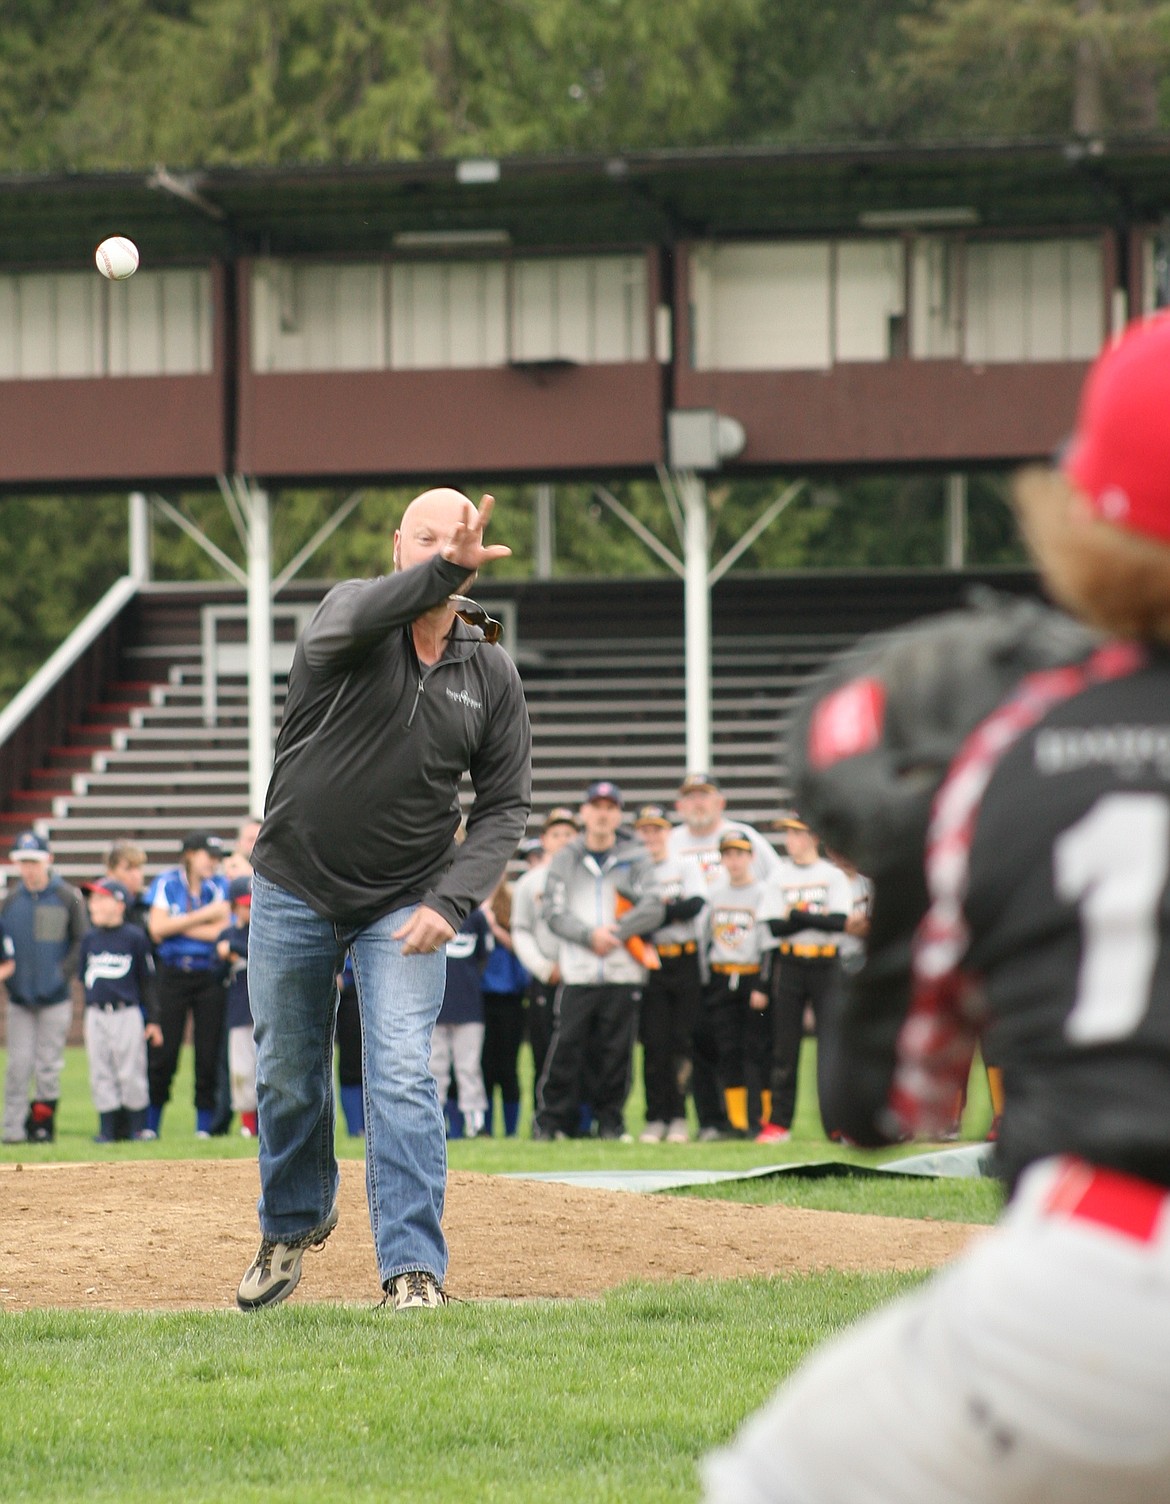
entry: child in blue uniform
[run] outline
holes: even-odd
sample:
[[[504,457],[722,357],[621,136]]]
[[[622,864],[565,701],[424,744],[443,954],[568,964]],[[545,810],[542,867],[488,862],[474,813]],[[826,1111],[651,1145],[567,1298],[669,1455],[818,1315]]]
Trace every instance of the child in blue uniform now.
[[[79,956],[79,972],[85,991],[85,1038],[93,1102],[100,1118],[95,1143],[110,1143],[121,1137],[143,1139],[156,1137],[148,1127],[147,1042],[157,1046],[162,1041],[154,996],[154,964],[149,941],[141,928],[125,920],[134,898],[121,882],[106,876],[86,886],[91,926],[82,938]]]
[[[458,933],[445,945],[447,973],[443,1003],[432,1036],[430,1068],[438,1089],[441,1105],[446,1103],[453,1069],[457,1093],[457,1114],[446,1111],[450,1137],[475,1137],[482,1133],[486,1124],[487,1099],[481,1065],[484,1034],[483,971],[493,943],[486,915],[481,908],[472,909]]]

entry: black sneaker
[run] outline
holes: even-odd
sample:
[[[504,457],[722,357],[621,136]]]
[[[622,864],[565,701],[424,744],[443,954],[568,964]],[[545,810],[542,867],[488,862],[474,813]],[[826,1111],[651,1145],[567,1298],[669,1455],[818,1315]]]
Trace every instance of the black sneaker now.
[[[292,1293],[300,1279],[302,1258],[306,1248],[320,1248],[337,1224],[338,1213],[335,1205],[323,1224],[304,1236],[287,1243],[263,1238],[253,1261],[242,1279],[237,1292],[237,1304],[241,1310],[252,1310],[281,1301]]]

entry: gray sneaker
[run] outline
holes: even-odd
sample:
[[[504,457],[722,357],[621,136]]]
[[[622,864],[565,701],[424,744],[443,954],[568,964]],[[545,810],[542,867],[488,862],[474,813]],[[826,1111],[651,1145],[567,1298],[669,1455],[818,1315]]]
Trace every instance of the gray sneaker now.
[[[420,1309],[435,1309],[448,1304],[448,1297],[428,1270],[410,1270],[392,1278],[386,1286],[386,1295],[383,1304],[387,1304],[396,1312]]]
[[[292,1292],[300,1280],[302,1259],[306,1248],[320,1248],[338,1223],[338,1212],[335,1205],[326,1220],[307,1234],[288,1243],[263,1238],[254,1259],[242,1279],[237,1292],[237,1304],[241,1310],[249,1311],[285,1300]]]

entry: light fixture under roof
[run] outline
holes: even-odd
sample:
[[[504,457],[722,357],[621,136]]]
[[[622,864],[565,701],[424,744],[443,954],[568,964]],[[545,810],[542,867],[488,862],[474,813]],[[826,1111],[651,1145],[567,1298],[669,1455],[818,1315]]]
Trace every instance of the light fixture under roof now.
[[[898,229],[959,227],[977,224],[980,217],[977,209],[967,206],[936,206],[931,208],[871,210],[862,212],[859,216],[859,224],[865,229]]]
[[[501,173],[499,161],[491,158],[461,159],[456,165],[456,179],[460,184],[469,185],[492,184],[499,181]]]
[[[455,249],[510,245],[511,236],[505,229],[461,229],[457,230],[427,230],[398,232],[393,237],[393,247],[400,249]]]

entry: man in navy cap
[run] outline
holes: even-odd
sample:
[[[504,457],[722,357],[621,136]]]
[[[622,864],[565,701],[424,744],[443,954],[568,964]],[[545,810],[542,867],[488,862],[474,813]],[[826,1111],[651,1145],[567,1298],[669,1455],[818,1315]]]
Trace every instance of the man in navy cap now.
[[[572,1137],[578,1130],[582,1083],[588,1067],[594,1119],[601,1139],[625,1138],[623,1108],[628,1089],[641,992],[647,973],[639,938],[661,926],[665,912],[651,860],[640,840],[618,837],[624,811],[621,789],[609,779],[590,784],[579,812],[583,833],[559,850],[549,865],[543,916],[559,944],[558,964],[563,981],[557,1000],[553,1034],[538,1091],[534,1138]]]
[[[55,1136],[55,1116],[65,1045],[74,1012],[70,984],[76,969],[80,943],[87,926],[84,903],[79,892],[52,872],[52,855],[46,841],[30,830],[19,837],[8,857],[19,871],[19,880],[8,895],[0,912],[0,927],[12,942],[14,969],[8,981],[7,1046],[3,1142],[51,1142]],[[31,1081],[34,1095],[30,1106],[28,1090]]]

